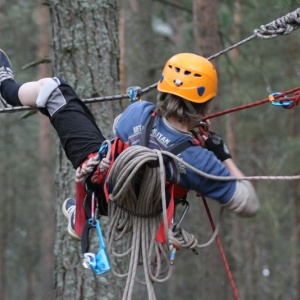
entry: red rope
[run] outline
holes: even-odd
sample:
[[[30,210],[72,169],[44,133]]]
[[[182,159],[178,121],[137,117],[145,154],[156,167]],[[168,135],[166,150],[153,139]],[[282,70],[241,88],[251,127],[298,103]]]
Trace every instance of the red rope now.
[[[217,117],[223,115],[241,110],[246,109],[267,103],[268,103],[272,102],[271,101],[269,96],[268,98],[254,102],[252,103],[239,106],[229,109],[212,114],[208,115],[203,118],[203,121]],[[275,99],[279,99],[279,102],[286,101],[293,101],[293,103],[289,106],[284,108],[291,108],[299,104],[300,100],[300,92],[299,94],[300,87],[296,87],[296,88],[289,90],[286,91],[275,96],[272,97]],[[292,93],[295,93],[295,95],[291,97],[287,97],[285,96]]]
[[[221,257],[226,271],[226,273],[230,282],[231,287],[233,292],[234,298],[235,300],[239,300],[240,299],[239,294],[234,281],[233,276],[230,269],[224,250],[219,236],[218,237],[217,235],[216,240]],[[215,225],[211,214],[205,197],[203,195],[202,198],[208,217],[213,231],[215,230]]]
[[[233,112],[253,107],[274,101],[275,99],[279,102],[286,101],[293,101],[289,106],[282,106],[285,108],[289,109],[299,104],[300,100],[300,87],[296,88],[292,89],[276,95],[273,95],[271,99],[269,95],[269,97],[265,99],[248,104],[236,107],[219,112],[205,116],[203,119],[203,121]],[[235,284],[234,279],[229,266],[222,244],[219,236],[217,236],[216,239],[217,244],[224,266],[231,286],[235,300],[239,300],[240,299],[238,291]],[[207,203],[206,198],[202,196],[202,199],[209,219],[213,232],[215,229],[215,225]],[[295,92],[295,96],[287,97],[286,95],[290,94]]]

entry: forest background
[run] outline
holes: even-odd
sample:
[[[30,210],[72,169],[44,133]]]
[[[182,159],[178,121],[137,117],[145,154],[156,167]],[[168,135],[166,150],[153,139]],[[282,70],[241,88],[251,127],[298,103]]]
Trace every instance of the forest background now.
[[[0,0],[1,47],[10,56],[17,81],[22,82],[50,75],[59,70],[71,83],[82,98],[86,98],[124,93],[128,86],[138,85],[143,88],[157,81],[166,60],[174,54],[181,52],[194,52],[207,57],[251,35],[254,30],[296,9],[299,5],[296,0],[198,1],[187,0],[175,1],[128,0],[118,4],[114,1],[80,1]],[[124,285],[109,275],[94,276],[90,270],[82,270],[79,243],[72,241],[66,234],[66,221],[61,217],[60,206],[64,197],[74,195],[73,177],[74,172],[62,153],[54,131],[47,120],[40,115],[26,112],[0,113],[0,153],[1,157],[0,180],[0,299],[119,299]],[[241,299],[300,299],[300,190],[298,181],[256,181],[255,185],[261,202],[261,210],[254,219],[242,219],[228,213],[224,215],[220,237]],[[211,120],[213,128],[225,138],[237,163],[246,175],[294,175],[300,173],[298,162],[300,154],[298,107],[288,110],[266,104]],[[267,40],[256,39],[214,59],[220,77],[219,90],[211,113],[263,99],[273,92],[284,91],[300,85],[300,30],[289,35]],[[119,70],[112,70],[116,77],[111,87],[96,92],[79,83],[87,78],[71,72],[73,64],[79,64],[65,48],[62,52],[57,46],[57,30],[66,25],[57,16],[75,10],[77,5],[78,16],[70,14],[65,20],[85,18],[79,12],[92,10],[94,6],[100,5],[99,16],[107,12],[105,5],[114,9],[106,21],[111,23],[107,34],[115,44],[106,63],[118,63]],[[233,294],[217,246],[213,245],[200,251],[198,256],[184,249],[177,255],[175,272],[169,282],[157,286],[157,299],[233,299]],[[191,207],[183,225],[203,242],[210,238],[211,228],[201,200],[190,193]],[[128,105],[128,99],[111,104],[95,103],[91,107],[108,137],[112,135],[110,127],[114,117]],[[97,69],[100,80],[107,78],[110,65]],[[135,299],[145,299],[146,294],[143,288],[136,287]],[[219,208],[213,201],[208,202],[216,219]],[[155,93],[151,92],[143,97],[155,102]],[[214,34],[206,35],[203,28],[215,30]],[[83,47],[77,52],[87,53]],[[100,116],[104,110],[107,117]]]

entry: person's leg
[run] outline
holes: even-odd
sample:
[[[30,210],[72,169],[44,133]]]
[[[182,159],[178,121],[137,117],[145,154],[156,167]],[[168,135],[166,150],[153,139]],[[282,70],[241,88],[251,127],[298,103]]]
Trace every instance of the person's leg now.
[[[92,114],[88,107],[80,100],[72,88],[63,80],[59,78],[47,78],[19,85],[14,79],[10,63],[5,53],[0,49],[0,92],[2,97],[10,104],[14,106],[22,105],[38,107],[41,112],[49,117],[51,123],[56,130],[66,154],[75,169],[92,153],[97,153],[104,139],[103,135],[98,127]],[[75,200],[68,199],[63,206],[65,215],[69,221],[68,230],[72,237],[79,238],[75,231],[75,226],[74,219],[76,210],[76,221],[83,208],[83,204],[77,206],[82,209],[75,210]],[[105,201],[104,195],[102,200]]]
[[[37,81],[28,82],[21,85],[18,92],[18,96],[21,103],[25,106],[32,106],[32,107],[36,106],[36,102],[41,89],[46,81],[51,80],[51,78],[44,78]]]
[[[0,49],[0,89],[1,95],[7,102],[9,104],[13,106],[32,106],[32,107],[36,106],[36,101],[41,88],[44,84],[50,78],[46,78],[36,81],[28,82],[21,85],[17,83],[14,79],[10,61],[4,51]]]
[[[90,110],[78,97],[70,85],[60,78],[46,78],[36,81],[28,82],[21,85],[15,82],[10,62],[4,51],[0,50],[0,91],[1,95],[7,103],[14,106],[23,105],[37,107],[44,114],[48,116],[59,137],[66,154],[69,159],[76,169],[86,158],[90,154],[98,151],[102,143],[105,139],[100,131]]]

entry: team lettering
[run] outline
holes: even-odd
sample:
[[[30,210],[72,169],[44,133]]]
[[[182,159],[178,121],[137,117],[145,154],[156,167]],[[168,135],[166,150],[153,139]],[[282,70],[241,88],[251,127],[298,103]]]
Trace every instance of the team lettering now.
[[[162,134],[162,133],[157,131],[157,129],[153,129],[152,132],[152,133],[160,143],[163,143],[166,147],[170,143],[170,139],[169,139]],[[136,134],[141,132],[143,128],[142,124],[137,126],[133,127],[133,133]]]

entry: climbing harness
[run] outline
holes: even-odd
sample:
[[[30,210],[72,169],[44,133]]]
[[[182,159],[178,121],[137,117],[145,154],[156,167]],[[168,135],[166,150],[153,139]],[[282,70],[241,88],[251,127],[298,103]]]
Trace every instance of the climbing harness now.
[[[215,229],[210,240],[203,245],[199,244],[194,235],[188,233],[180,226],[188,208],[185,209],[178,222],[172,224],[173,214],[175,207],[175,203],[171,201],[168,203],[167,199],[165,178],[164,155],[171,155],[178,161],[182,161],[177,156],[166,151],[162,153],[160,150],[150,149],[143,146],[133,146],[126,149],[118,156],[111,168],[107,181],[111,189],[109,196],[109,213],[110,223],[107,235],[107,247],[109,255],[119,258],[128,258],[128,270],[124,273],[111,269],[114,275],[121,278],[127,278],[123,299],[130,299],[135,281],[139,281],[147,286],[149,299],[155,299],[153,283],[166,281],[171,277],[176,253],[181,248],[191,249],[196,254],[196,249],[208,246],[214,241],[218,233],[219,225]],[[137,278],[137,270],[139,263],[143,267],[144,280]],[[158,167],[152,167],[149,163],[158,161]],[[179,204],[186,203],[179,200]]]
[[[196,249],[210,245],[216,239],[218,228],[213,232],[211,239],[206,243],[200,246],[194,235],[188,233],[181,226],[190,204],[186,201],[185,196],[188,191],[165,181],[165,164],[169,162],[170,158],[159,150],[153,150],[146,147],[148,143],[152,129],[156,126],[156,113],[150,113],[142,130],[139,146],[129,147],[116,137],[113,142],[105,141],[96,155],[92,155],[80,168],[80,175],[85,174],[92,170],[85,184],[87,193],[90,193],[93,186],[90,182],[99,182],[94,175],[96,164],[106,158],[110,163],[108,175],[104,189],[108,201],[108,212],[110,223],[107,235],[108,246],[107,251],[111,257],[130,257],[129,261],[128,272],[123,274],[113,268],[112,272],[117,276],[127,278],[123,299],[130,299],[135,279],[146,285],[150,299],[155,299],[153,283],[167,281],[172,273],[176,252],[182,248],[190,249],[197,255]],[[106,262],[101,246],[103,240],[94,217],[98,215],[98,205],[95,211],[95,196],[92,192],[91,209],[91,216],[85,224],[82,235],[82,250],[84,258],[83,265],[91,268],[98,274],[105,272],[108,268],[101,267],[100,257]],[[97,229],[100,241],[100,249],[97,255],[89,252],[89,233],[90,229]],[[176,156],[189,147],[196,146],[190,141],[186,141],[168,148],[164,152],[174,155],[178,161],[182,161]],[[136,275],[138,266],[138,262],[142,263],[144,270],[144,280],[137,279]],[[185,209],[177,221],[174,212],[179,204],[185,205]],[[119,248],[123,249],[127,246],[124,254]]]

